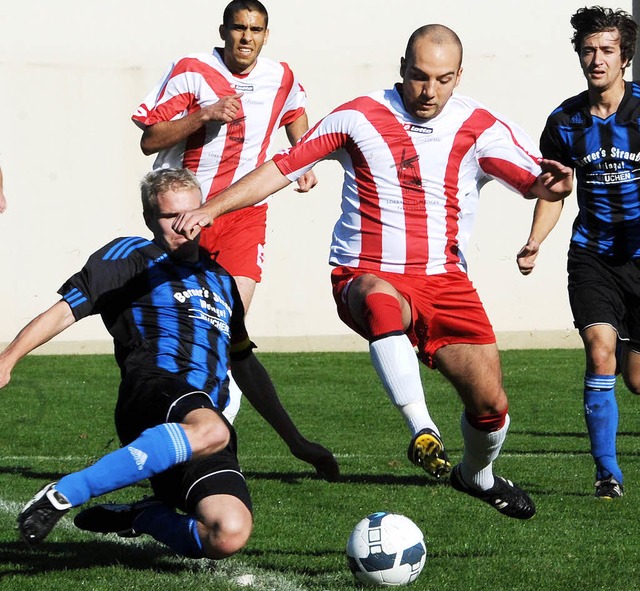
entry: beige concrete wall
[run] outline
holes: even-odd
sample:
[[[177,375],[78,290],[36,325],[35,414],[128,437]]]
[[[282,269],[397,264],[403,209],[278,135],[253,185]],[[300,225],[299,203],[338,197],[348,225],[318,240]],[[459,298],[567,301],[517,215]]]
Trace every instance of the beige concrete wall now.
[[[171,60],[191,51],[209,51],[217,41],[217,30],[225,2],[191,0],[188,12],[168,0],[98,3],[69,0],[26,0],[0,4],[0,156],[10,208],[0,218],[1,315],[0,342],[9,341],[20,327],[57,299],[56,289],[96,249],[116,235],[143,234],[136,184],[153,162],[138,150],[139,132],[128,118]],[[271,36],[263,55],[290,62],[309,92],[309,118],[314,121],[341,102],[396,81],[399,60],[411,31],[428,22],[441,22],[457,30],[465,46],[465,71],[459,92],[476,98],[521,124],[536,139],[549,112],[563,99],[585,87],[570,42],[569,16],[584,3],[560,0],[527,3],[505,0],[461,0],[445,3],[416,0],[358,2],[270,0]],[[316,168],[321,185],[304,197],[287,188],[272,200],[264,281],[257,291],[247,324],[263,349],[294,349],[362,348],[362,343],[337,320],[329,291],[327,256],[331,230],[339,209],[340,169],[336,163],[322,163]],[[513,258],[528,234],[532,204],[492,183],[483,190],[480,215],[467,256],[473,278],[504,346],[576,346],[565,290],[565,253],[575,207],[571,198],[561,222],[544,247],[536,273],[525,279],[518,274]],[[97,319],[88,319],[56,338],[55,350],[90,352],[109,349],[107,335]],[[631,11],[630,0],[617,5]]]

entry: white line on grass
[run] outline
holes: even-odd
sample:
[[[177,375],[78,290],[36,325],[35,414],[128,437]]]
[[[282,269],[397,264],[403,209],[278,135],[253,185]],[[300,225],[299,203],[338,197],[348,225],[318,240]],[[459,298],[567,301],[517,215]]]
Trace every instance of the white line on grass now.
[[[83,456],[1,456],[1,461],[24,462],[59,462],[63,461],[76,462],[90,462],[95,457]],[[500,457],[522,458],[529,457],[551,458],[574,457],[579,457],[589,453],[588,451],[581,451],[539,452],[535,451],[527,452],[515,452],[501,451]],[[375,458],[379,459],[389,457],[380,454],[342,453],[333,453],[337,459],[368,458]],[[260,458],[270,460],[278,460],[289,456],[280,455],[261,455]]]
[[[7,501],[3,499],[0,499],[0,513],[11,515],[16,518],[30,499],[27,499],[23,502]],[[73,530],[77,530],[70,519],[66,517],[63,517],[56,527],[61,528],[67,531]]]
[[[91,460],[91,457],[87,456],[29,456],[2,456],[0,459],[3,461],[17,461],[21,462],[36,461],[67,461],[78,462],[82,461],[86,462]]]
[[[288,577],[280,573],[260,569],[253,566],[249,566],[237,558],[226,561],[217,562],[215,570],[211,571],[211,563],[206,560],[195,561],[177,556],[167,556],[169,560],[188,565],[194,571],[205,571],[211,576],[233,581],[240,586],[249,587],[256,591],[271,591],[276,588],[280,591],[306,591],[306,587],[301,587]],[[16,518],[26,503],[5,500],[0,498],[0,513],[9,515]],[[56,526],[56,529],[61,529],[65,531],[73,531],[78,535],[88,539],[94,536],[75,527],[71,518],[64,516]],[[121,544],[142,547],[158,544],[147,536],[136,538],[117,538]]]

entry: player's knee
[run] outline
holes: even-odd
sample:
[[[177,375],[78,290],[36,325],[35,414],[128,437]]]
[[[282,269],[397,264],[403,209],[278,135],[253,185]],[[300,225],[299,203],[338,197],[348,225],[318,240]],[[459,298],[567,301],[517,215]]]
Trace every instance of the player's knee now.
[[[501,430],[507,422],[508,418],[508,408],[504,407],[501,411],[478,414],[470,413],[469,411],[465,411],[465,416],[468,423],[478,430],[486,432],[493,432]]]
[[[227,511],[222,518],[213,520],[205,525],[207,528],[207,538],[204,542],[203,547],[208,558],[216,559],[220,559],[229,557],[241,550],[246,544],[251,534],[253,525],[252,517],[250,511]]]
[[[495,388],[484,391],[476,391],[471,393],[467,392],[463,397],[466,413],[472,416],[499,415],[503,415],[507,413],[508,409],[508,400],[506,394],[502,388]]]
[[[630,376],[624,375],[624,381],[626,386],[631,393],[635,395],[640,395],[640,375],[632,375]]]
[[[588,353],[589,363],[593,373],[603,375],[607,375],[612,374],[616,366],[615,349],[603,346],[597,346],[591,348]]]
[[[399,335],[404,333],[404,328],[400,303],[395,296],[385,293],[376,292],[368,295],[363,299],[362,306],[362,317],[368,337],[372,341],[377,340],[383,337],[393,335]]]
[[[185,427],[192,450],[192,453],[197,456],[208,455],[216,453],[222,450],[228,445],[230,438],[230,433],[229,429],[223,420],[219,416],[214,413],[210,420],[199,421],[195,424],[189,425]]]

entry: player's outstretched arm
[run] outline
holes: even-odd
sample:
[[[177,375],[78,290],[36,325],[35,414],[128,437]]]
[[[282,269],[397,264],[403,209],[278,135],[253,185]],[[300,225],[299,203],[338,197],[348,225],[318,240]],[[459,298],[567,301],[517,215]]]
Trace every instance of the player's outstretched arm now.
[[[551,231],[555,226],[560,216],[564,202],[563,200],[553,202],[542,200],[538,200],[535,207],[530,234],[527,242],[517,254],[516,259],[520,272],[524,275],[530,274],[533,270],[535,266],[535,262],[541,245]]]
[[[274,386],[265,368],[252,352],[245,359],[232,361],[231,366],[232,375],[242,392],[256,410],[274,429],[287,445],[294,456],[314,466],[319,476],[329,481],[336,481],[339,477],[339,466],[332,453],[320,444],[309,441],[300,433],[280,401]]]
[[[541,159],[540,165],[542,172],[537,178],[529,192],[525,197],[542,199],[548,201],[557,201],[566,198],[571,192],[573,185],[573,170],[559,162],[553,160]]]
[[[285,126],[286,132],[291,145],[294,146],[298,141],[308,130],[308,118],[305,112],[302,116]],[[317,185],[318,181],[313,170],[310,170],[297,179],[298,186],[294,191],[301,193],[305,193],[311,190]]]
[[[0,388],[4,387],[10,380],[12,370],[22,358],[35,349],[45,343],[70,326],[75,322],[75,318],[68,303],[64,300],[60,300],[50,308],[35,318],[24,327],[7,347],[0,354]]]
[[[284,176],[272,161],[268,161],[205,203],[198,209],[178,215],[172,225],[173,230],[189,239],[194,239],[199,233],[202,227],[209,227],[217,217],[226,213],[256,204],[290,184],[289,180]]]
[[[172,147],[184,140],[208,122],[218,122],[223,125],[234,120],[241,105],[239,100],[243,93],[238,93],[233,95],[223,97],[214,104],[204,107],[181,118],[169,121],[161,121],[145,128],[140,143],[141,150],[147,156]]]

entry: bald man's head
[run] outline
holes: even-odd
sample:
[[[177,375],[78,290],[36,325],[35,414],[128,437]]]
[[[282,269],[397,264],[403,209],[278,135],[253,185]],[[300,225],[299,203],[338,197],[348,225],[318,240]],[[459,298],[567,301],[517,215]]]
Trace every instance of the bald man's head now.
[[[401,58],[400,73],[402,77],[402,100],[407,111],[414,117],[421,120],[428,120],[438,116],[452,95],[459,82],[462,71],[462,45],[458,36],[450,29],[442,25],[433,24],[421,27],[412,34],[407,45],[405,57]]]
[[[432,43],[438,45],[451,44],[456,47],[459,55],[458,68],[462,63],[463,50],[461,41],[457,34],[451,29],[443,25],[437,24],[429,24],[421,27],[415,31],[409,38],[405,52],[405,60],[409,61],[414,58],[416,43],[421,40],[427,40]]]

